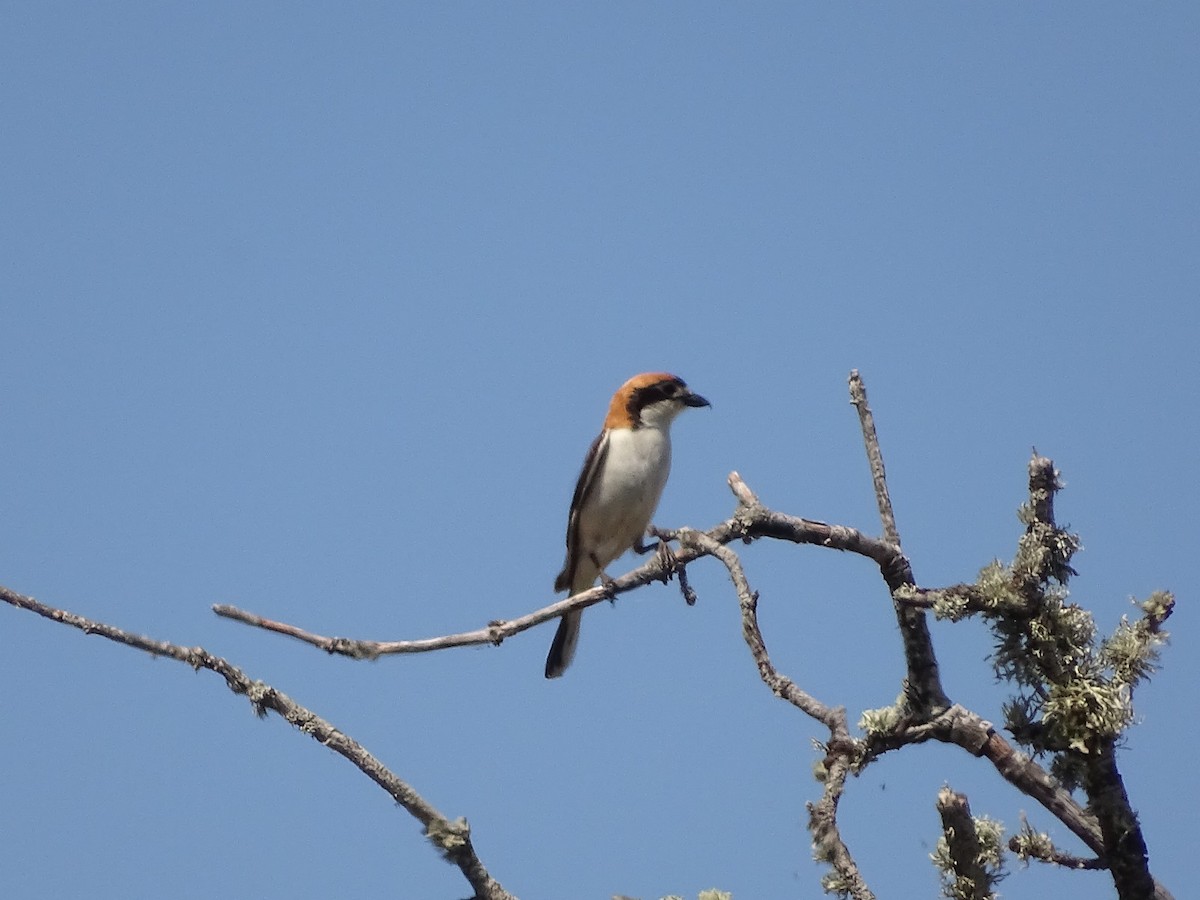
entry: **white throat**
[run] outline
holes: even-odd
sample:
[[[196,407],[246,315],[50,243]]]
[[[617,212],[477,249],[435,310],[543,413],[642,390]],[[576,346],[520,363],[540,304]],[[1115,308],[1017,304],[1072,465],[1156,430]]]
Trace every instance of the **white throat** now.
[[[655,428],[666,432],[674,420],[684,408],[683,404],[675,400],[668,399],[655,402],[647,405],[640,410],[640,419],[642,427]]]

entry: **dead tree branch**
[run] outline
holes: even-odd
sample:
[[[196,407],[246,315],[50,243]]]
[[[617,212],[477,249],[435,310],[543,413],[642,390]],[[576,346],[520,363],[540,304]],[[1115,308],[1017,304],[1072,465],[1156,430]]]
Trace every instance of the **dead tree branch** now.
[[[907,669],[904,691],[910,716],[921,720],[935,715],[949,706],[950,702],[943,689],[930,633],[924,612],[895,600],[895,593],[902,588],[911,588],[916,582],[906,559],[902,571],[885,578],[893,595],[893,605],[902,637]],[[858,371],[852,370],[848,381],[851,401],[858,413],[885,539],[894,548],[896,555],[900,556],[900,538],[888,489],[884,463],[864,383]]]
[[[985,836],[980,834],[979,823],[972,817],[967,797],[945,786],[939,791],[936,806],[942,821],[943,836],[934,859],[942,866],[948,895],[956,900],[991,900],[996,896],[993,887],[999,876],[994,866],[988,863],[994,859],[999,846],[989,846],[989,840],[993,835]],[[949,874],[953,871],[952,882]]]
[[[424,826],[425,834],[443,856],[460,870],[473,889],[476,900],[516,900],[488,872],[474,850],[466,819],[449,820],[360,744],[327,721],[268,684],[250,678],[239,668],[199,647],[185,647],[139,635],[50,606],[0,586],[0,600],[55,621],[153,655],[177,660],[197,670],[206,669],[220,675],[233,693],[248,698],[256,714],[262,717],[272,710],[298,730],[341,755],[389,794],[399,805]]]
[[[364,660],[389,655],[428,652],[456,647],[503,643],[504,639],[560,617],[565,612],[583,609],[656,581],[664,581],[671,573],[656,554],[649,561],[604,586],[595,587],[510,620],[496,620],[479,629],[424,639],[386,641],[327,636],[221,603],[212,607],[216,615],[300,640],[329,653]],[[914,583],[908,562],[894,545],[851,528],[778,513],[762,505],[736,472],[730,474],[728,484],[740,503],[734,516],[703,533],[718,545],[766,537],[846,551],[875,561],[892,590]],[[711,553],[694,543],[676,552],[674,568],[679,571],[690,563]]]

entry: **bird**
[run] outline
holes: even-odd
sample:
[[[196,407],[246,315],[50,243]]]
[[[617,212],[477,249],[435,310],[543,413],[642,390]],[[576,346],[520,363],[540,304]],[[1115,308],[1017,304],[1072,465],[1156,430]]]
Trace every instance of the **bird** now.
[[[567,590],[570,597],[593,586],[597,578],[608,581],[605,568],[632,547],[643,553],[650,549],[641,544],[668,478],[671,461],[670,425],[685,408],[710,407],[709,401],[690,390],[683,380],[666,372],[648,372],[631,377],[613,395],[602,430],[590,446],[572,497],[566,533],[566,559],[554,585],[556,591]],[[546,661],[545,678],[561,677],[573,659],[577,645],[582,612],[577,610],[562,615]]]

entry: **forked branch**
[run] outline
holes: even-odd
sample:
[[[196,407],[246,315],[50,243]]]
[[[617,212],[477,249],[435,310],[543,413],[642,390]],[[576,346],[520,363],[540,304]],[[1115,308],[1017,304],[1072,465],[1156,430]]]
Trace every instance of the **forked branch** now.
[[[327,721],[266,683],[251,679],[239,668],[199,647],[186,647],[132,633],[50,606],[0,586],[0,600],[55,621],[153,655],[173,659],[197,669],[205,669],[220,675],[232,692],[249,699],[256,714],[263,716],[272,710],[298,730],[341,755],[389,794],[395,801],[424,826],[425,834],[444,857],[459,869],[475,891],[475,900],[516,900],[488,872],[476,854],[472,844],[469,826],[464,819],[449,820],[360,744]]]
[[[901,603],[895,596],[896,592],[914,587],[915,580],[906,559],[902,577],[885,578],[893,595],[893,606],[901,634],[907,668],[904,690],[909,715],[919,720],[931,717],[950,706],[950,702],[943,689],[929,628],[923,610]],[[852,370],[848,379],[851,401],[858,413],[885,539],[900,555],[900,538],[887,484],[884,462],[864,382],[857,370]]]

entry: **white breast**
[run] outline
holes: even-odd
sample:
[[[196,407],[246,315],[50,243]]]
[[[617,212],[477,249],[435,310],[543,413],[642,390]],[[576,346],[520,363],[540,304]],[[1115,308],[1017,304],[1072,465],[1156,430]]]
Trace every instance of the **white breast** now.
[[[644,427],[636,429],[618,429],[610,432],[603,468],[580,517],[581,546],[596,555],[602,569],[640,540],[651,521],[669,474],[671,458],[670,438],[665,428]]]

